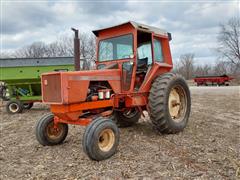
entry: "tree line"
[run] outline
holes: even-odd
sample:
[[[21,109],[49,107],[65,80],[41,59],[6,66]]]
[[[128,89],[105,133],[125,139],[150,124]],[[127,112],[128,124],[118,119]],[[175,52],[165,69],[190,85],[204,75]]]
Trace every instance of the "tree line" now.
[[[173,71],[177,73],[182,75],[184,78],[188,80],[193,78],[197,76],[219,75],[227,74],[235,77],[239,77],[240,75],[240,69],[235,67],[237,66],[227,61],[222,60],[218,60],[213,64],[199,64],[194,58],[194,54],[192,53],[188,53],[186,54],[181,55],[179,61],[175,62]]]
[[[180,56],[180,60],[174,64],[174,71],[178,73],[183,75],[186,79],[190,79],[196,76],[213,75],[230,74],[240,76],[240,21],[239,17],[232,17],[228,22],[224,24],[220,24],[220,29],[217,38],[217,46],[215,50],[218,56],[215,64],[211,65],[207,64],[201,65],[194,60],[194,53],[190,53],[184,54]],[[1,52],[1,58],[10,58],[8,57],[17,58],[30,58],[53,57],[59,57],[74,56],[73,37],[67,36],[62,36],[54,42],[48,44],[43,42],[35,42],[30,45],[25,46],[10,53]],[[85,59],[83,67],[85,69],[89,68],[91,63],[96,59],[95,38],[93,35],[88,34],[84,33],[80,33],[80,50],[81,58]]]
[[[1,54],[1,58],[33,58],[54,57],[73,57],[74,55],[74,37],[63,35],[53,42],[48,44],[40,41],[39,42],[35,42],[29,45],[20,48],[12,52],[2,52]],[[91,63],[91,62],[95,60],[96,49],[95,48],[95,37],[86,33],[80,33],[80,50],[81,58],[86,60],[83,65],[83,69],[88,69]]]
[[[232,17],[228,22],[224,24],[220,24],[220,30],[217,37],[217,46],[215,50],[218,56],[217,60],[216,60],[214,65],[205,64],[200,66],[194,59],[194,53],[189,53],[181,55],[179,60],[174,67],[174,71],[182,75],[187,79],[191,79],[196,76],[216,75],[229,74],[235,77],[240,79],[240,19],[237,17]]]

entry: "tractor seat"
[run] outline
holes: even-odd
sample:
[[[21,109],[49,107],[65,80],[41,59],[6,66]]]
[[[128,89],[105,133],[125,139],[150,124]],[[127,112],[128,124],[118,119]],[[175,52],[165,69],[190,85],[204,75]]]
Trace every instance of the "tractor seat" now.
[[[140,59],[138,59],[137,66],[137,73],[139,73],[146,72],[148,68],[148,57]]]

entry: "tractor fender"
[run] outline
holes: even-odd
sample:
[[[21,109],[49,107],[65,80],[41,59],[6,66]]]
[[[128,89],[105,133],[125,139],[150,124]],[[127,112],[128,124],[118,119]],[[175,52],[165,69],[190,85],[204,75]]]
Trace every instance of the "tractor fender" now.
[[[172,68],[172,65],[165,63],[161,63],[155,62],[152,66],[150,70],[147,73],[143,82],[140,88],[139,87],[139,92],[149,92],[151,87],[151,85],[154,79],[160,75],[164,74],[165,73],[170,72]]]

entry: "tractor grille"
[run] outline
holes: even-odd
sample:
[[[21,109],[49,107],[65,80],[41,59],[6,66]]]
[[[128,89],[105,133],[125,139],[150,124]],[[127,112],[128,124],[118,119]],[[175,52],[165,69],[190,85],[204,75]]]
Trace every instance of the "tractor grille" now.
[[[56,73],[58,74],[50,74],[42,75],[42,98],[43,102],[48,103],[62,103],[61,86],[61,77],[60,73]]]

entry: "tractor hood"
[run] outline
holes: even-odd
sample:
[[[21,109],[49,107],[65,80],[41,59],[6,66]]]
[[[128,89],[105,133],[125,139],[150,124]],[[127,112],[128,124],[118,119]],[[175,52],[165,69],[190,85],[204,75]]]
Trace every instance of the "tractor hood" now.
[[[114,93],[118,93],[121,91],[120,74],[120,69],[108,69],[106,70],[90,70],[86,71],[64,72],[60,72],[48,73],[42,74],[41,78],[42,88],[42,102],[49,104],[67,104],[83,102],[86,100],[88,90],[90,81],[108,81],[114,92]]]

